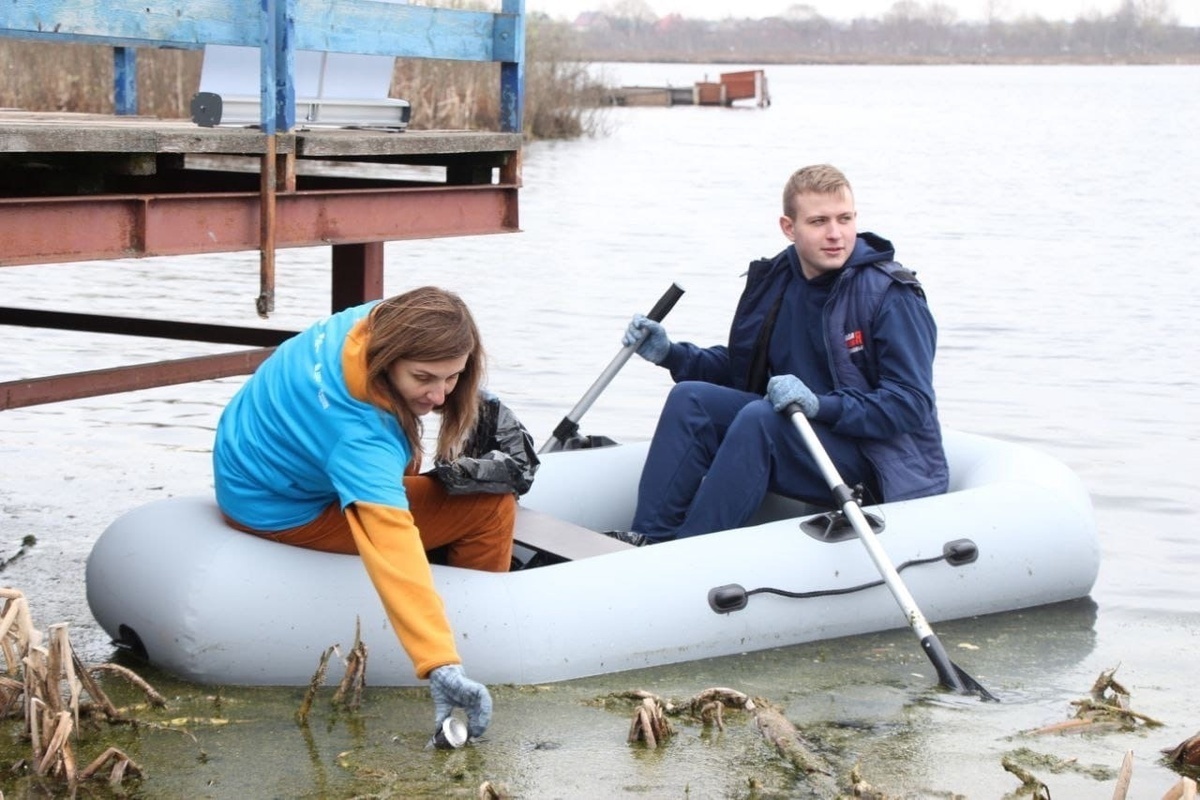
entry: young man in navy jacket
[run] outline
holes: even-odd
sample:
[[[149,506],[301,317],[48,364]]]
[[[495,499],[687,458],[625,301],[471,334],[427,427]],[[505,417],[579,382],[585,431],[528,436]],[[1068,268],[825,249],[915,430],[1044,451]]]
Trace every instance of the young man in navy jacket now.
[[[948,474],[932,381],[937,329],[916,276],[895,261],[892,243],[874,234],[857,232],[854,196],[845,175],[830,165],[813,165],[794,172],[783,189],[782,233],[792,243],[772,259],[752,261],[726,344],[703,348],[687,342],[671,342],[661,324],[636,314],[625,333],[625,345],[641,341],[637,353],[670,371],[675,383],[663,408],[641,478],[632,531],[617,536],[638,545],[740,527],[750,519],[768,491],[826,506],[831,505],[829,487],[785,412],[789,404],[798,403],[847,484],[866,486],[867,502],[894,501],[942,493],[947,490]]]

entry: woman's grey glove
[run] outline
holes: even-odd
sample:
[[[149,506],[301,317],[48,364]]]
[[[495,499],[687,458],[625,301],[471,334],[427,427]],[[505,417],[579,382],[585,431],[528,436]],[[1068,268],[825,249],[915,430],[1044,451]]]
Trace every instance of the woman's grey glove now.
[[[806,417],[811,418],[815,416],[819,408],[819,401],[813,392],[797,377],[789,374],[773,376],[768,382],[766,397],[772,405],[775,411],[782,412],[792,403],[798,404]]]
[[[659,323],[639,313],[634,315],[623,336],[623,344],[627,347],[639,343],[636,352],[643,358],[657,365],[662,363],[669,353],[671,344],[664,327]]]
[[[483,735],[489,725],[492,711],[492,700],[488,689],[483,685],[466,677],[462,665],[452,664],[436,668],[429,674],[430,688],[435,705],[435,729],[440,728],[445,719],[450,716],[454,708],[463,708],[468,715],[468,733],[473,739]]]

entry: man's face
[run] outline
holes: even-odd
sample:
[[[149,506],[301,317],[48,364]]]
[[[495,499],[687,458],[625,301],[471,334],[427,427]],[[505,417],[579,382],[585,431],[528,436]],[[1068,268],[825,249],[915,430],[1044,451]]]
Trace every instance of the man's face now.
[[[808,279],[842,268],[853,251],[857,233],[854,200],[850,190],[844,190],[831,194],[802,193],[796,196],[796,216],[794,220],[782,215],[779,223],[785,236],[795,244],[804,276]]]

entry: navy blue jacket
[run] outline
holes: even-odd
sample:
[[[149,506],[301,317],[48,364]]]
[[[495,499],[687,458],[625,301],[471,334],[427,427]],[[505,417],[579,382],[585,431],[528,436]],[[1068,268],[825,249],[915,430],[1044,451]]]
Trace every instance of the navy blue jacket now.
[[[948,474],[932,381],[932,366],[936,345],[936,326],[915,275],[893,260],[894,248],[885,238],[863,232],[845,266],[827,280],[804,281],[793,245],[772,258],[752,262],[730,329],[729,344],[703,348],[687,342],[675,342],[663,364],[675,381],[700,380],[762,395],[767,379],[774,374],[796,374],[817,394],[820,406],[814,420],[828,426],[834,434],[855,439],[876,470],[885,501],[894,501],[942,493],[948,488]],[[795,306],[781,312],[779,306],[783,299],[814,297],[822,302],[819,321]],[[775,326],[776,314],[791,321],[784,327]]]

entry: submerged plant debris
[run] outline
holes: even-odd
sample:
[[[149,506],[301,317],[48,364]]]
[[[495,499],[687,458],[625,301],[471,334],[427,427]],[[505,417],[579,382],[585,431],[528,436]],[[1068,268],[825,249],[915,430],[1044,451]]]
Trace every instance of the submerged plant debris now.
[[[726,710],[751,716],[757,731],[814,796],[837,798],[867,798],[889,800],[895,796],[863,779],[863,764],[856,760],[848,769],[836,763],[841,754],[823,752],[772,703],[730,688],[716,687],[703,690],[685,701],[666,700],[644,690],[622,691],[596,701],[605,706],[612,700],[634,701],[633,719],[626,741],[652,749],[662,747],[676,734],[667,717],[688,717],[692,723],[723,730],[726,725]],[[1002,756],[1000,766],[1020,781],[1020,787],[1009,796],[1052,800],[1051,786],[1037,774],[1073,773],[1101,783],[1114,782],[1113,800],[1124,800],[1133,780],[1133,751],[1126,752],[1120,767],[1081,764],[1076,758],[1039,753],[1023,747]],[[1164,723],[1130,708],[1130,692],[1115,679],[1116,668],[1101,672],[1086,698],[1071,702],[1076,711],[1072,719],[1027,732],[1033,735],[1084,731],[1132,731],[1159,727]],[[1200,760],[1200,732],[1174,748],[1162,750],[1170,762],[1183,768],[1194,767]],[[1163,800],[1196,800],[1196,782],[1186,776],[1168,790]],[[751,790],[762,791],[766,782],[758,778],[750,778]],[[922,795],[955,798],[966,797],[949,791]]]
[[[1163,722],[1131,708],[1131,692],[1115,679],[1116,667],[1100,672],[1087,697],[1071,702],[1077,711],[1070,719],[1029,731],[1030,735],[1077,733],[1109,734],[1121,732],[1125,733],[1162,727]],[[1114,772],[1103,767],[1087,767],[1080,765],[1073,759],[1061,759],[1023,749],[1004,757],[1003,768],[1023,782],[1018,794],[1050,800],[1050,788],[1027,767],[1036,765],[1055,773],[1070,770],[1091,776],[1100,781],[1116,780],[1112,800],[1125,800],[1133,780],[1133,751],[1126,752],[1119,770]],[[1173,748],[1162,751],[1175,766],[1184,766],[1189,758],[1200,759],[1200,733]],[[1196,782],[1185,775],[1163,795],[1164,800],[1196,799],[1197,794]]]
[[[1073,717],[1065,721],[1042,727],[1030,732],[1034,734],[1086,732],[1127,731],[1145,727],[1155,728],[1163,725],[1160,721],[1132,709],[1130,705],[1130,691],[1115,680],[1115,673],[1118,667],[1101,672],[1093,685],[1089,696],[1072,702],[1077,710]]]
[[[172,751],[195,760],[183,773],[185,782],[212,757],[229,759],[224,738],[241,731],[229,744],[253,739],[293,711],[297,730],[312,758],[311,790],[323,785],[335,795],[371,796],[512,798],[521,796],[520,770],[478,748],[418,755],[428,734],[378,725],[378,718],[408,719],[427,700],[421,691],[408,688],[375,692],[363,712],[368,653],[356,627],[353,646],[342,652],[336,644],[324,652],[307,693],[276,692],[264,707],[262,695],[237,689],[181,686],[170,691],[170,702],[149,682],[119,663],[83,664],[70,644],[66,624],[53,625],[45,635],[33,627],[26,597],[16,589],[0,589],[0,716],[18,730],[0,765],[11,792],[36,791],[49,795],[126,796],[144,791],[171,792],[172,776],[160,769],[152,786],[142,764]],[[633,715],[624,741],[641,759],[654,750],[653,764],[663,764],[701,744],[711,760],[726,758],[732,778],[727,791],[741,795],[897,800],[912,796],[913,786],[889,787],[889,767],[858,751],[852,739],[838,742],[845,723],[810,714],[802,728],[788,718],[787,708],[735,689],[715,686],[676,702],[644,690],[617,692],[584,703]],[[1131,749],[1119,767],[1084,763],[1074,757],[1019,748],[1003,754],[999,766],[1021,782],[1007,797],[1051,797],[1056,776],[1069,775],[1097,783],[1098,795],[1120,800],[1137,791]],[[1114,669],[1102,672],[1084,698],[1072,702],[1072,719],[1021,734],[1043,736],[1053,733],[1141,734],[1163,723],[1132,708],[1131,692],[1116,679]],[[1199,733],[1160,751],[1163,763],[1182,775],[1163,798],[1195,799]],[[325,725],[308,725],[333,655],[345,664],[345,677],[334,687]],[[565,738],[536,731],[524,745],[510,751],[514,756],[551,757],[581,732],[575,727]],[[560,690],[543,686],[496,686],[497,696],[538,708],[535,697]],[[320,751],[334,725],[345,727],[352,737],[332,758]],[[957,800],[967,795],[925,786],[919,796]]]

